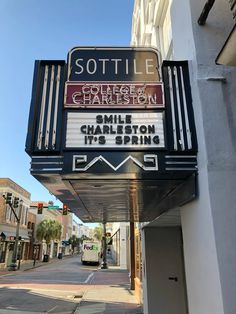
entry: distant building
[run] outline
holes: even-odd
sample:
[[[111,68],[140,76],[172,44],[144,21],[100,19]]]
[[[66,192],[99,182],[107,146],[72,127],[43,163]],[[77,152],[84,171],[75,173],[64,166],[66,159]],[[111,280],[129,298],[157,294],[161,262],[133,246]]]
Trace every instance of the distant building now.
[[[89,238],[90,236],[90,229],[89,227],[82,224],[79,224],[79,231],[78,235],[79,233],[79,238],[82,238],[80,237],[85,236]]]
[[[72,235],[77,236],[75,237],[79,238],[79,228],[80,224],[77,220],[77,218],[76,220],[74,215],[73,214],[72,229]]]
[[[89,238],[92,238],[93,240],[94,236],[94,228],[89,228]]]

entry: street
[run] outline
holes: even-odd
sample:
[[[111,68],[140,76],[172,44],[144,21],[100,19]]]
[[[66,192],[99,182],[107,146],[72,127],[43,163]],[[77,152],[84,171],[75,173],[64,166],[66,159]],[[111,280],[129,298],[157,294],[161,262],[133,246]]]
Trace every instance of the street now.
[[[11,313],[55,313],[60,314],[73,313],[77,305],[91,282],[98,267],[92,266],[83,266],[80,261],[80,257],[76,255],[76,256],[64,258],[60,260],[56,260],[51,263],[45,263],[43,266],[25,271],[19,271],[8,273],[0,277],[0,314]]]

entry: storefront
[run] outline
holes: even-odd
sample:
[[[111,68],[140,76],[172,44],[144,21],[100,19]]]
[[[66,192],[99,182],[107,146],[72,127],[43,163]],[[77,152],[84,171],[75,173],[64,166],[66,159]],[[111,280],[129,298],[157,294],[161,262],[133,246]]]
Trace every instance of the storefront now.
[[[12,258],[15,242],[15,231],[12,227],[12,231],[11,232],[9,227],[8,226],[8,231],[5,231],[1,233],[0,247],[0,264],[1,262],[0,268],[8,267],[12,262]],[[29,238],[27,233],[24,229],[20,234],[19,239],[17,253],[17,260],[22,260],[20,261],[26,260],[29,258],[28,253],[29,242]]]

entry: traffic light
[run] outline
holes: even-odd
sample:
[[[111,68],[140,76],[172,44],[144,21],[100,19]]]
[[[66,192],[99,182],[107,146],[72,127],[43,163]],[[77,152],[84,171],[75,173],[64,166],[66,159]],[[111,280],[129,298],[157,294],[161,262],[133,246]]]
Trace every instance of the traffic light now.
[[[65,204],[63,204],[63,208],[62,213],[63,215],[67,215],[68,213],[68,206]]]
[[[38,203],[38,214],[42,214],[43,210],[43,203]]]
[[[11,205],[12,203],[12,193],[7,193],[6,196],[5,201],[6,199],[6,204],[7,204]]]
[[[18,208],[19,204],[19,198],[17,197],[14,198],[13,206],[14,208]]]

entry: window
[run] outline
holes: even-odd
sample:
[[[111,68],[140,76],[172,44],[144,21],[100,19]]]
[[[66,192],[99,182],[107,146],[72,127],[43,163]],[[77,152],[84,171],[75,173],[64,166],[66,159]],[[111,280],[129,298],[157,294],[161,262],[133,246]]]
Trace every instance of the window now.
[[[5,207],[5,215],[6,213],[5,218],[6,222],[10,222],[11,220],[11,209],[9,205],[7,204]]]
[[[29,208],[25,207],[24,217],[23,224],[26,225],[27,225],[28,217],[28,209]]]
[[[169,1],[163,9],[160,20],[159,30],[160,36],[160,42],[162,59],[170,59],[172,54],[172,33],[171,16],[170,9],[171,5],[171,1]]]

